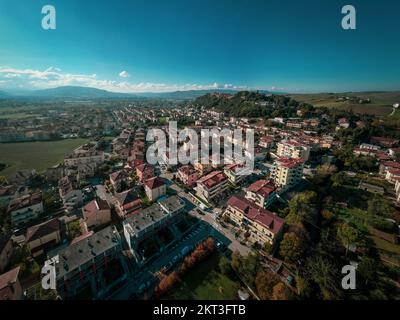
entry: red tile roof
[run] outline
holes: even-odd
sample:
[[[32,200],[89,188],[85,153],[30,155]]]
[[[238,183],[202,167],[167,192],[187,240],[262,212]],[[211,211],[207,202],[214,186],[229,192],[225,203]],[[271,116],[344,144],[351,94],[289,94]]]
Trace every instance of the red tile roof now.
[[[20,267],[17,267],[1,275],[0,276],[0,300],[8,300],[13,299],[14,295],[13,289],[11,287],[17,282],[20,269]]]
[[[301,164],[304,163],[304,160],[300,158],[291,158],[283,157],[276,160],[278,163],[278,164],[287,168],[292,168],[296,167]]]
[[[145,185],[152,190],[153,190],[162,186],[166,184],[164,182],[161,178],[157,177],[155,177],[145,181]]]
[[[200,183],[204,185],[208,188],[211,188],[227,180],[227,177],[220,171],[214,171],[212,172],[198,180],[198,183]]]
[[[272,181],[268,180],[258,180],[249,186],[246,190],[252,192],[259,194],[265,198],[266,197],[267,197],[278,188],[276,186]]]
[[[60,223],[58,219],[53,219],[31,227],[27,230],[26,238],[26,242],[29,242],[43,237],[52,233],[57,232],[60,230]]]
[[[228,206],[234,207],[236,209],[240,211],[249,219],[257,222],[267,228],[276,235],[280,231],[284,223],[283,219],[275,215],[271,212],[265,209],[259,207],[250,201],[240,196],[236,195],[228,199]]]

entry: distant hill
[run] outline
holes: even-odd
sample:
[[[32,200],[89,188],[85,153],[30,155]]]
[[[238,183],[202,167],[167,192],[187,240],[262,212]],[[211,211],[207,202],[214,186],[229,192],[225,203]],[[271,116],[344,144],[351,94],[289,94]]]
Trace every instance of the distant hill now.
[[[50,88],[52,89],[37,90],[24,94],[32,97],[53,98],[59,98],[82,99],[96,99],[119,98],[127,98],[136,97],[134,94],[116,93],[104,90],[89,87],[71,86],[62,86],[64,87]]]
[[[223,112],[228,115],[242,117],[272,117],[283,116],[288,117],[295,116],[298,107],[303,105],[288,96],[272,94],[268,92],[248,91],[241,91],[234,93],[209,93],[203,96],[197,98],[194,102],[197,106],[202,106],[209,109],[214,109],[218,111]]]
[[[8,97],[8,94],[5,92],[0,90],[0,98]]]

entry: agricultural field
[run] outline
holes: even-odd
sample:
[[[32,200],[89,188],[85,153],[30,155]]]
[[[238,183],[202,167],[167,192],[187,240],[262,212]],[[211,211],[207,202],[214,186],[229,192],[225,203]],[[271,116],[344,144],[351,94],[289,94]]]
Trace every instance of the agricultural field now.
[[[400,92],[358,92],[356,93],[331,93],[309,94],[294,94],[290,96],[301,102],[309,103],[317,107],[322,107],[335,108],[343,110],[351,110],[356,113],[369,114],[380,116],[389,116],[393,110],[392,106],[396,103],[400,103]],[[339,101],[338,96],[342,97],[345,96],[354,96],[363,99],[370,99],[370,103],[361,104],[349,101]]]
[[[224,274],[221,273],[218,268],[218,264],[221,257],[217,252],[215,252],[191,270],[182,278],[176,286],[172,289],[170,293],[165,296],[165,299],[170,300],[180,299],[185,300],[233,300],[237,299],[237,292],[240,287],[239,283],[234,281]]]
[[[34,169],[41,172],[54,165],[55,165],[63,160],[65,154],[69,153],[77,147],[88,142],[84,139],[67,139],[65,140],[55,141],[33,142],[5,143],[0,144],[0,163],[4,163],[6,166],[5,170],[0,171],[0,175],[4,175],[7,176],[19,170],[26,169]]]

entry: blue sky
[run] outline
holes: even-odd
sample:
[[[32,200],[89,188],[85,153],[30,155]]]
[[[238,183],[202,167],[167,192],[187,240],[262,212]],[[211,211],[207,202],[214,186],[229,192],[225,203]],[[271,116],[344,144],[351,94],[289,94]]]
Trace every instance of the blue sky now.
[[[215,88],[229,88],[270,89],[295,92],[383,90],[400,90],[400,2],[396,0],[369,1],[365,0],[330,1],[312,0],[158,0],[84,0],[45,0],[0,0],[0,88],[19,88],[36,89],[67,85],[83,85],[123,92],[166,91]],[[55,5],[57,15],[57,30],[44,31],[41,27],[41,7],[47,4]],[[355,5],[357,12],[357,30],[344,31],[341,27],[341,8],[347,4]]]

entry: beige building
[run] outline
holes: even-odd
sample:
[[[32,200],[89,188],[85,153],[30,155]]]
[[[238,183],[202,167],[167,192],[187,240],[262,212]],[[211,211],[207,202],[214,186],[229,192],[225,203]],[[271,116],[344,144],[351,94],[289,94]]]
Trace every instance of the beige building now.
[[[245,198],[253,202],[258,206],[264,208],[268,208],[273,202],[276,199],[277,189],[276,185],[272,181],[266,180],[258,180],[245,189],[246,193]]]
[[[197,182],[196,195],[208,202],[215,198],[217,195],[221,195],[227,189],[228,185],[228,178],[220,171],[214,171],[198,180]]]
[[[33,226],[27,229],[26,238],[26,243],[33,257],[39,256],[45,253],[50,249],[54,248],[61,241],[60,230],[60,223],[58,219],[53,219],[43,223]]]
[[[74,150],[71,154],[67,155],[64,159],[64,164],[67,166],[76,166],[82,164],[94,164],[99,165],[104,162],[104,153],[101,151],[97,151],[93,145],[87,144],[86,144]]]
[[[252,243],[258,243],[262,245],[266,243],[272,244],[281,231],[284,223],[283,219],[265,209],[259,207],[252,202],[240,196],[237,195],[230,198],[228,202],[228,206],[226,212],[225,212],[234,223],[240,227],[241,227],[248,241]]]
[[[111,221],[111,211],[110,207],[106,201],[99,198],[92,201],[85,205],[82,209],[83,218],[88,228],[93,228],[107,224]]]
[[[160,197],[166,194],[166,185],[163,181],[163,180],[158,177],[154,177],[146,181],[144,185],[145,190],[146,194],[150,201],[154,201],[158,199]]]
[[[295,159],[296,158],[280,158],[275,161],[274,166],[272,170],[271,175],[276,185],[280,187],[285,190],[293,187],[301,181],[303,173],[304,163],[303,159],[299,158]]]
[[[277,155],[280,157],[296,158],[300,158],[306,161],[309,159],[310,153],[310,148],[308,145],[292,140],[283,140],[277,144]]]
[[[43,212],[42,194],[38,191],[37,193],[27,194],[17,198],[11,201],[9,205],[8,210],[11,216],[11,222],[13,226],[19,226],[38,218]]]

